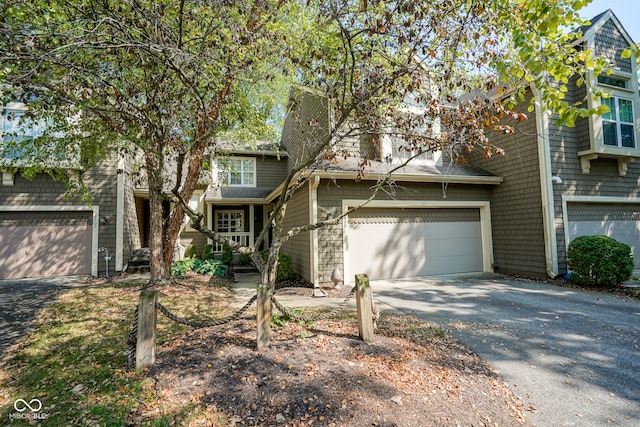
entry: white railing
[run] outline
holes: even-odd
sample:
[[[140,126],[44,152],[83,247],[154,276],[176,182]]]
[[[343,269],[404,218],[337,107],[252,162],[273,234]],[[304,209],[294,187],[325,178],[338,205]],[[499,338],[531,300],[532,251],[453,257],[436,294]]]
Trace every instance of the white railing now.
[[[253,242],[250,242],[250,232],[236,232],[234,233],[218,233],[219,235],[224,237],[229,238],[235,242],[243,246],[248,246]],[[218,242],[213,242],[213,253],[222,253],[224,245]]]

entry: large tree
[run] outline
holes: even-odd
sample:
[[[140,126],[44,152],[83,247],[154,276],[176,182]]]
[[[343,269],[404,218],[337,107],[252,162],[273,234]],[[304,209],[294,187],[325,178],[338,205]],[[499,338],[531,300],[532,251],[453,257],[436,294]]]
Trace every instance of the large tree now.
[[[0,33],[0,60],[6,65],[0,73],[7,100],[26,101],[31,116],[50,124],[51,138],[41,137],[35,144],[55,148],[52,139],[64,132],[64,141],[57,150],[79,145],[86,167],[115,151],[134,159],[137,155],[149,189],[150,215],[151,281],[157,282],[166,276],[184,216],[182,205],[174,205],[169,215],[163,219],[163,199],[170,190],[181,198],[189,200],[198,182],[207,150],[221,138],[242,137],[254,140],[274,138],[273,113],[278,106],[278,91],[282,91],[282,75],[288,64],[288,52],[296,43],[295,23],[302,9],[296,2],[268,1],[237,1],[55,0],[51,1],[19,1],[3,6]],[[59,177],[61,171],[48,168],[46,157],[30,163],[27,174],[47,170]],[[13,151],[28,152],[18,146]]]
[[[3,69],[1,77],[13,86],[40,92],[39,99],[65,110],[82,111],[82,132],[76,132],[88,145],[104,147],[113,140],[129,142],[144,156],[152,210],[152,279],[158,279],[165,271],[161,253],[171,253],[185,210],[196,229],[242,253],[250,255],[262,273],[259,304],[258,346],[269,344],[270,299],[280,247],[296,234],[339,222],[348,212],[328,220],[289,229],[284,228],[287,204],[316,168],[340,155],[340,140],[362,134],[377,143],[390,134],[405,141],[407,151],[416,155],[433,150],[449,150],[452,154],[478,147],[489,157],[499,150],[487,139],[487,131],[513,132],[503,118],[525,119],[509,109],[524,99],[527,87],[535,85],[539,98],[532,100],[559,114],[566,123],[592,113],[582,105],[569,105],[563,100],[570,78],[589,67],[599,71],[604,65],[570,43],[579,35],[565,30],[581,23],[576,12],[587,0],[488,0],[378,1],[356,0],[227,2],[220,0],[148,2],[144,0],[106,1],[88,0],[16,3],[5,9],[1,33]],[[236,126],[251,128],[266,118],[249,88],[257,82],[265,86],[278,75],[325,100],[331,119],[302,117],[307,131],[301,134],[290,159],[292,165],[269,221],[274,233],[266,263],[256,253],[268,230],[263,230],[254,247],[241,247],[203,226],[201,217],[186,205],[201,170],[203,156],[218,134]],[[171,199],[176,203],[163,241],[161,207],[165,177],[173,178]],[[392,184],[390,172],[373,187],[371,195]],[[463,97],[466,93],[498,94],[493,97]],[[368,159],[360,159],[360,170],[364,172]],[[162,174],[165,166],[173,169],[170,175]],[[298,114],[293,102],[289,114]]]

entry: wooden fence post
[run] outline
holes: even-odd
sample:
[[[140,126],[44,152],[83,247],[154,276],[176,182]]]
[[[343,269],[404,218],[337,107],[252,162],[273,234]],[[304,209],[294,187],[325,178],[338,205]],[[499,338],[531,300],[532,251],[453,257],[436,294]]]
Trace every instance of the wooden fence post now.
[[[155,362],[156,350],[156,331],[157,315],[156,304],[158,291],[154,290],[141,291],[138,308],[138,324],[137,333],[136,356],[136,369],[141,369],[145,367],[150,366]]]
[[[374,324],[372,308],[372,295],[370,286],[368,276],[364,274],[359,274],[355,276],[356,286],[356,299],[359,337],[366,342],[372,342],[374,338]]]
[[[269,286],[259,284],[257,288],[257,348],[264,348],[269,346],[271,337],[270,324],[272,315],[271,298],[271,290]]]

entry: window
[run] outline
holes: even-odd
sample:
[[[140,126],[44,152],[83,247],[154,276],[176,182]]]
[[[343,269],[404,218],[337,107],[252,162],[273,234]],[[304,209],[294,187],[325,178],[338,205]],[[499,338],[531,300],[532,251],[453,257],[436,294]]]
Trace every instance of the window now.
[[[610,111],[602,115],[603,135],[603,145],[612,146],[630,148],[635,148],[635,133],[634,120],[633,103],[631,100],[612,96],[611,98],[602,98],[602,104],[608,106]]]
[[[623,89],[628,89],[629,79],[612,76],[600,75],[598,77],[598,83]]]
[[[221,233],[235,233],[244,231],[243,221],[244,211],[217,211],[216,216],[215,231]]]
[[[227,184],[231,186],[256,186],[256,182],[255,178],[256,172],[256,168],[255,159],[237,158],[231,158],[229,161],[229,168],[227,176]]]
[[[43,122],[38,121],[34,121],[25,117],[25,111],[17,109],[4,109],[2,115],[2,133],[3,143],[8,143],[12,142],[18,144],[11,147],[6,146],[3,150],[3,157],[11,159],[22,158],[30,151],[29,144],[24,144],[24,141],[32,140],[43,135],[45,127]]]

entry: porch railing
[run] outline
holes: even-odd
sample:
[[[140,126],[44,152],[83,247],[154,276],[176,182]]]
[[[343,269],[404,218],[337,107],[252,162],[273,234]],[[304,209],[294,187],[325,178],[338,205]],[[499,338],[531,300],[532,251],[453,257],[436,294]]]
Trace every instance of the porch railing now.
[[[243,246],[247,246],[251,244],[250,237],[250,232],[235,232],[233,233],[218,233],[222,236],[229,238],[235,242]],[[216,253],[222,253],[224,245],[217,242],[213,242],[213,251]]]

